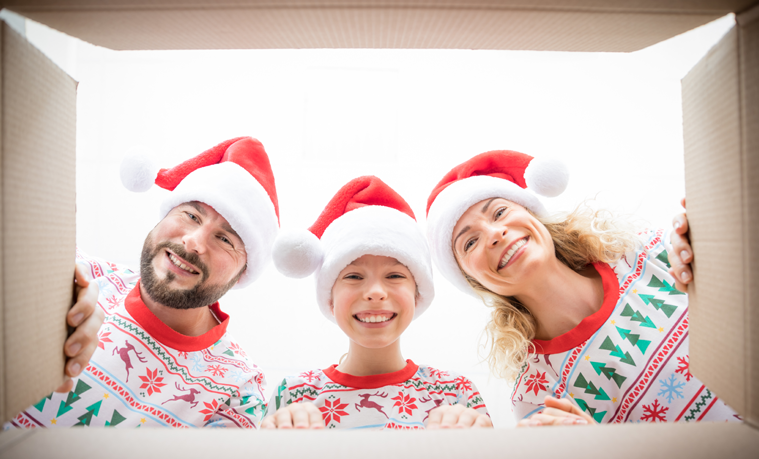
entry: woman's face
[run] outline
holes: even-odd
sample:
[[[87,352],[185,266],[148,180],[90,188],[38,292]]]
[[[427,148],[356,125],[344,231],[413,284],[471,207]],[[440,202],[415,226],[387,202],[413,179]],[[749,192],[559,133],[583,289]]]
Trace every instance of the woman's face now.
[[[470,207],[461,217],[454,228],[452,243],[455,257],[463,270],[491,291],[506,296],[516,296],[539,284],[541,276],[535,275],[555,257],[555,252],[553,242],[545,226],[523,207],[510,201],[500,198],[492,198],[480,202]]]

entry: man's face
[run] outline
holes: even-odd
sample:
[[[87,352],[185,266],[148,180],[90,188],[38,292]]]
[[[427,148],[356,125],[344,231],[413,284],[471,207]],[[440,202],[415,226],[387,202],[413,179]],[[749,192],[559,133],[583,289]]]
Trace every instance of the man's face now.
[[[177,309],[189,309],[207,306],[215,302],[236,284],[246,267],[247,256],[241,239],[225,219],[210,206],[200,202],[187,202],[176,207],[147,235],[141,257],[141,285],[152,300],[165,306]]]

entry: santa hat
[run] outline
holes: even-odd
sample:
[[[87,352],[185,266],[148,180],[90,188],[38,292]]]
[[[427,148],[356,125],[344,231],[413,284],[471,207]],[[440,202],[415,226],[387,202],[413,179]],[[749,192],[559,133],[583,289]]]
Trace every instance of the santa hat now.
[[[460,218],[471,206],[483,200],[496,197],[503,198],[521,205],[539,216],[544,216],[548,213],[533,192],[548,197],[556,197],[564,191],[568,182],[569,174],[565,165],[558,160],[537,159],[525,154],[513,151],[502,150],[488,152],[478,155],[455,167],[436,185],[428,199],[427,208],[427,234],[431,249],[433,260],[443,276],[464,292],[475,295],[473,290],[466,281],[454,257],[452,246],[453,229]]]
[[[385,256],[395,258],[409,269],[414,277],[419,294],[417,298],[414,319],[422,314],[430,304],[434,296],[430,255],[426,241],[417,224],[412,210],[401,196],[378,178],[373,176],[363,176],[350,181],[338,191],[312,226],[307,230],[282,232],[275,243],[273,256],[274,264],[281,273],[289,277],[302,278],[316,271],[317,302],[323,314],[334,322],[329,303],[333,286],[340,272],[353,261],[364,255]]]
[[[235,287],[245,287],[257,279],[267,265],[271,256],[271,249],[277,234],[279,225],[278,203],[274,179],[269,160],[262,144],[257,140],[250,137],[238,137],[224,142],[170,169],[159,169],[145,152],[132,152],[122,161],[120,173],[122,182],[128,190],[138,192],[147,191],[154,183],[160,187],[171,191],[161,202],[159,219],[164,218],[175,206],[192,201],[200,201],[212,207],[227,220],[243,241],[247,255],[247,268]]]

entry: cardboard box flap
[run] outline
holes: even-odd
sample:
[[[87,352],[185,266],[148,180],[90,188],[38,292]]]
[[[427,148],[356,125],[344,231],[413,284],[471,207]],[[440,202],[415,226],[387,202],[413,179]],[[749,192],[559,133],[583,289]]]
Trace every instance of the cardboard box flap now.
[[[67,334],[65,316],[71,304],[73,267],[75,252],[75,184],[76,82],[72,79],[5,23],[0,21],[2,93],[2,137],[1,162],[2,198],[0,209],[2,224],[0,282],[0,309],[2,316],[0,343],[1,365],[0,411],[4,422],[48,394],[62,382],[64,359],[62,348]]]
[[[759,420],[759,366],[756,361],[759,351],[759,294],[754,291],[759,285],[759,241],[755,236],[759,228],[759,81],[759,21],[745,19],[755,16],[756,9],[739,16],[738,25],[719,42],[691,71],[682,81],[686,187],[692,243],[697,258],[694,266],[695,284],[690,291],[690,369],[703,383],[755,426]]]
[[[308,48],[429,48],[628,52],[641,49],[694,28],[734,11],[740,11],[751,4],[751,0],[702,0],[694,3],[683,0],[629,2],[618,0],[602,2],[587,0],[528,2],[524,0],[484,0],[476,2],[457,0],[423,0],[409,3],[397,0],[285,1],[240,0],[222,3],[197,0],[165,0],[161,2],[116,0],[105,2],[91,0],[37,1],[5,1],[4,6],[29,18],[96,45],[119,50],[159,49]]]

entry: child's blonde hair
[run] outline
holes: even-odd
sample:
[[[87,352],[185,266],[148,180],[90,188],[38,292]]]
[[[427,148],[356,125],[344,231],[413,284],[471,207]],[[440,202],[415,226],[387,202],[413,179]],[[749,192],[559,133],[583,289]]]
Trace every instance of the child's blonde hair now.
[[[609,263],[617,261],[627,252],[636,249],[641,243],[631,223],[605,210],[595,210],[584,202],[572,212],[566,215],[538,219],[547,229],[553,241],[556,257],[567,266],[575,271],[579,271],[592,262],[602,262]],[[536,325],[534,317],[516,298],[503,296],[489,290],[462,270],[462,272],[469,284],[482,299],[486,305],[492,308],[492,317],[486,328],[488,354],[487,359],[492,372],[497,376],[510,380],[515,379],[529,356],[535,349],[531,341],[535,336]]]

